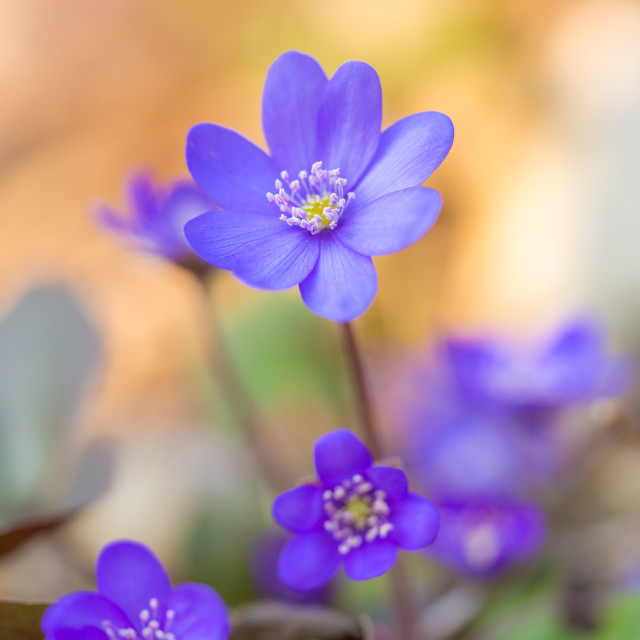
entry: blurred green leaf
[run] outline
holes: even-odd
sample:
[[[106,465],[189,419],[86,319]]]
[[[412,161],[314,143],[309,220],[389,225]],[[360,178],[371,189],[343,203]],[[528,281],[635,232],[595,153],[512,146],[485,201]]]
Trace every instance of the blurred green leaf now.
[[[631,640],[640,637],[640,594],[626,594],[613,599],[606,608],[598,630],[592,633],[583,633],[566,628],[561,619],[557,610],[552,604],[551,600],[547,600],[543,605],[532,611],[519,608],[509,626],[516,627],[506,632],[487,632],[487,637],[493,640]]]
[[[26,603],[10,601],[0,601],[0,638],[3,640],[42,640],[43,635],[40,629],[40,621],[44,612],[49,605],[37,603]]]
[[[0,511],[6,514],[9,509],[30,499],[56,460],[55,453],[66,437],[88,378],[96,366],[100,352],[100,342],[97,334],[72,296],[61,287],[49,286],[37,288],[29,292],[0,324]]]
[[[254,396],[261,403],[276,403],[284,398],[318,396],[334,404],[344,403],[348,388],[344,379],[344,371],[335,330],[332,325],[308,312],[304,306],[292,300],[280,297],[265,302],[258,313],[242,315],[226,330],[225,335],[231,353],[240,373]]]
[[[602,624],[602,630],[597,636],[598,640],[629,640],[640,637],[640,593],[626,594],[615,599],[613,603],[608,608]]]
[[[229,606],[235,606],[249,601],[255,598],[250,565],[251,555],[251,546],[254,538],[264,525],[260,516],[261,510],[254,500],[247,496],[239,496],[239,500],[231,501],[218,500],[213,507],[204,507],[199,511],[191,524],[188,543],[189,555],[189,579],[198,582],[202,582],[212,585],[220,594]]]
[[[63,524],[76,515],[81,509],[101,495],[108,487],[113,471],[113,450],[105,444],[98,444],[85,451],[74,484],[65,496],[55,505],[45,510],[37,511],[27,516],[6,520],[0,519],[0,558],[9,553],[36,534],[52,530]]]

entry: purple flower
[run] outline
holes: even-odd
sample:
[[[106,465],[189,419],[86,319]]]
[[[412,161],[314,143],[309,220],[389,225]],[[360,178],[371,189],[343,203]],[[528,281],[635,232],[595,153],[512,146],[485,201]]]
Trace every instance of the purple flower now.
[[[546,411],[621,393],[628,387],[632,377],[630,364],[626,359],[608,357],[602,332],[593,322],[583,321],[569,324],[541,344],[527,347],[517,347],[498,340],[451,338],[443,342],[443,355],[461,392],[472,401],[513,410]]]
[[[261,532],[253,542],[251,557],[251,565],[253,581],[258,594],[264,599],[281,601],[294,605],[308,606],[312,605],[329,606],[333,594],[332,583],[326,583],[315,589],[303,592],[295,591],[286,586],[277,575],[277,567],[280,554],[290,536],[280,529],[275,529]]]
[[[516,425],[499,415],[484,415],[462,407],[444,409],[440,411],[416,409],[409,438],[409,445],[406,458],[414,475],[429,496],[437,499],[442,496],[474,496],[498,498],[527,495],[539,479],[535,462],[532,458],[528,440]]]
[[[434,224],[441,206],[441,196],[434,190],[420,187],[447,155],[453,140],[453,128],[449,117],[437,112],[422,112],[402,119],[381,133],[382,101],[380,81],[373,67],[354,60],[341,65],[329,80],[315,59],[293,50],[278,57],[267,74],[263,97],[263,128],[271,156],[231,130],[212,124],[199,124],[189,131],[186,152],[188,167],[198,186],[223,208],[189,221],[184,232],[195,253],[214,266],[232,271],[243,282],[262,289],[280,290],[299,285],[304,303],[312,312],[338,322],[348,322],[365,311],[375,296],[378,278],[371,257],[396,252],[417,241]]]
[[[432,543],[438,532],[439,515],[430,501],[409,491],[406,475],[399,469],[388,466],[374,466],[371,454],[362,442],[349,430],[341,429],[322,436],[314,446],[314,459],[319,482],[301,485],[278,496],[272,505],[272,514],[277,523],[294,534],[281,553],[278,570],[281,580],[295,590],[304,591],[315,588],[326,582],[336,573],[343,562],[348,577],[354,580],[366,580],[383,574],[393,566],[397,557],[397,549],[418,550]]]
[[[81,591],[67,595],[51,605],[44,614],[41,626],[47,640],[225,640],[231,631],[227,607],[218,594],[210,586],[188,583],[172,588],[168,575],[159,561],[147,547],[132,541],[117,541],[106,546],[99,555],[96,570],[98,592]]]
[[[152,252],[174,261],[179,261],[191,253],[184,236],[184,224],[193,218],[217,207],[189,180],[181,179],[170,182],[165,185],[156,184],[151,173],[147,171],[138,171],[127,180],[126,190],[127,212],[123,215],[108,205],[104,205],[97,210],[96,217],[99,223],[110,231],[132,244],[136,248]]]
[[[540,551],[544,543],[546,535],[546,522],[544,512],[536,504],[516,501],[476,500],[456,500],[440,500],[437,504],[441,517],[441,527],[436,541],[425,553],[449,566],[456,571],[478,578],[487,578],[495,576],[513,565],[522,563]]]

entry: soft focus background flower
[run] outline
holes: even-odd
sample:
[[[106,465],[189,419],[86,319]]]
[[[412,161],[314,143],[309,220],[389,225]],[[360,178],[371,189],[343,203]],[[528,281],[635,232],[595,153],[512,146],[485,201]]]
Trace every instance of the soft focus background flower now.
[[[125,187],[125,201],[122,212],[110,205],[104,204],[97,208],[94,214],[96,222],[133,249],[147,251],[178,263],[186,261],[191,252],[186,242],[183,231],[185,223],[193,218],[217,207],[188,178],[176,179],[162,185],[157,183],[149,171],[139,170],[128,178]]]

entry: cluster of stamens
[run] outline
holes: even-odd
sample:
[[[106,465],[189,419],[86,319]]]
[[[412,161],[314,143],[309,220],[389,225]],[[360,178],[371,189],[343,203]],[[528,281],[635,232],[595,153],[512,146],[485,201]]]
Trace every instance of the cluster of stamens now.
[[[393,524],[387,520],[390,512],[384,491],[374,489],[373,484],[357,474],[350,478],[346,479],[332,490],[328,488],[323,494],[324,508],[327,518],[324,523],[324,528],[331,533],[336,540],[340,542],[338,549],[340,554],[345,555],[353,549],[360,547],[363,543],[372,542],[379,538],[385,538],[393,528]]]
[[[148,608],[143,609],[139,614],[139,618],[142,629],[140,633],[132,627],[122,629],[118,629],[109,621],[103,621],[102,626],[109,640],[178,640],[174,634],[169,630],[175,618],[175,612],[169,608],[164,615],[164,623],[161,622],[160,617],[159,603],[157,599],[153,598],[149,602]]]
[[[336,228],[338,222],[348,204],[355,196],[354,192],[343,193],[347,181],[340,176],[340,169],[324,170],[321,161],[313,163],[310,174],[305,170],[298,172],[298,179],[291,180],[287,171],[281,171],[280,178],[275,181],[276,193],[267,192],[267,199],[278,206],[282,213],[279,219],[291,226],[295,226],[308,230],[313,236],[327,228],[332,230]]]

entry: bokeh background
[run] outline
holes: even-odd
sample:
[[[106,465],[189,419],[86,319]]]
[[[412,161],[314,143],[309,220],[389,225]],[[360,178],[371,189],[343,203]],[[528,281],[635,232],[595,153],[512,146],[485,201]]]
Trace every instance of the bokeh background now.
[[[233,570],[234,540],[248,538],[269,518],[264,497],[252,481],[253,468],[222,410],[219,391],[207,370],[205,308],[218,315],[236,363],[270,420],[269,437],[297,476],[311,472],[309,445],[318,434],[353,421],[334,327],[306,312],[296,291],[273,294],[249,290],[224,272],[216,278],[209,302],[192,276],[156,258],[127,250],[98,228],[89,214],[99,200],[123,205],[122,180],[133,167],[147,166],[162,180],[185,174],[184,139],[190,125],[205,121],[221,123],[264,145],[260,122],[261,86],[270,63],[282,52],[294,48],[314,55],[330,74],[345,60],[362,59],[378,69],[384,93],[384,126],[418,110],[438,110],[450,115],[457,130],[453,150],[428,183],[443,193],[445,203],[439,222],[420,242],[398,255],[377,259],[381,289],[371,309],[356,323],[374,365],[422,349],[433,333],[457,329],[539,333],[569,314],[591,313],[602,320],[618,350],[634,351],[640,308],[640,254],[637,249],[640,151],[640,4],[634,0],[327,0],[317,3],[289,0],[231,2],[195,0],[4,0],[0,2],[0,305],[7,313],[31,286],[62,282],[76,294],[99,335],[104,349],[78,420],[82,439],[116,438],[120,446],[112,490],[82,516],[53,535],[32,541],[0,564],[0,597],[51,598],[90,582],[92,561],[101,545],[116,537],[136,537],[153,546],[178,576],[189,576],[206,565],[208,576]],[[238,591],[229,597],[241,600],[246,577],[238,577]]]

